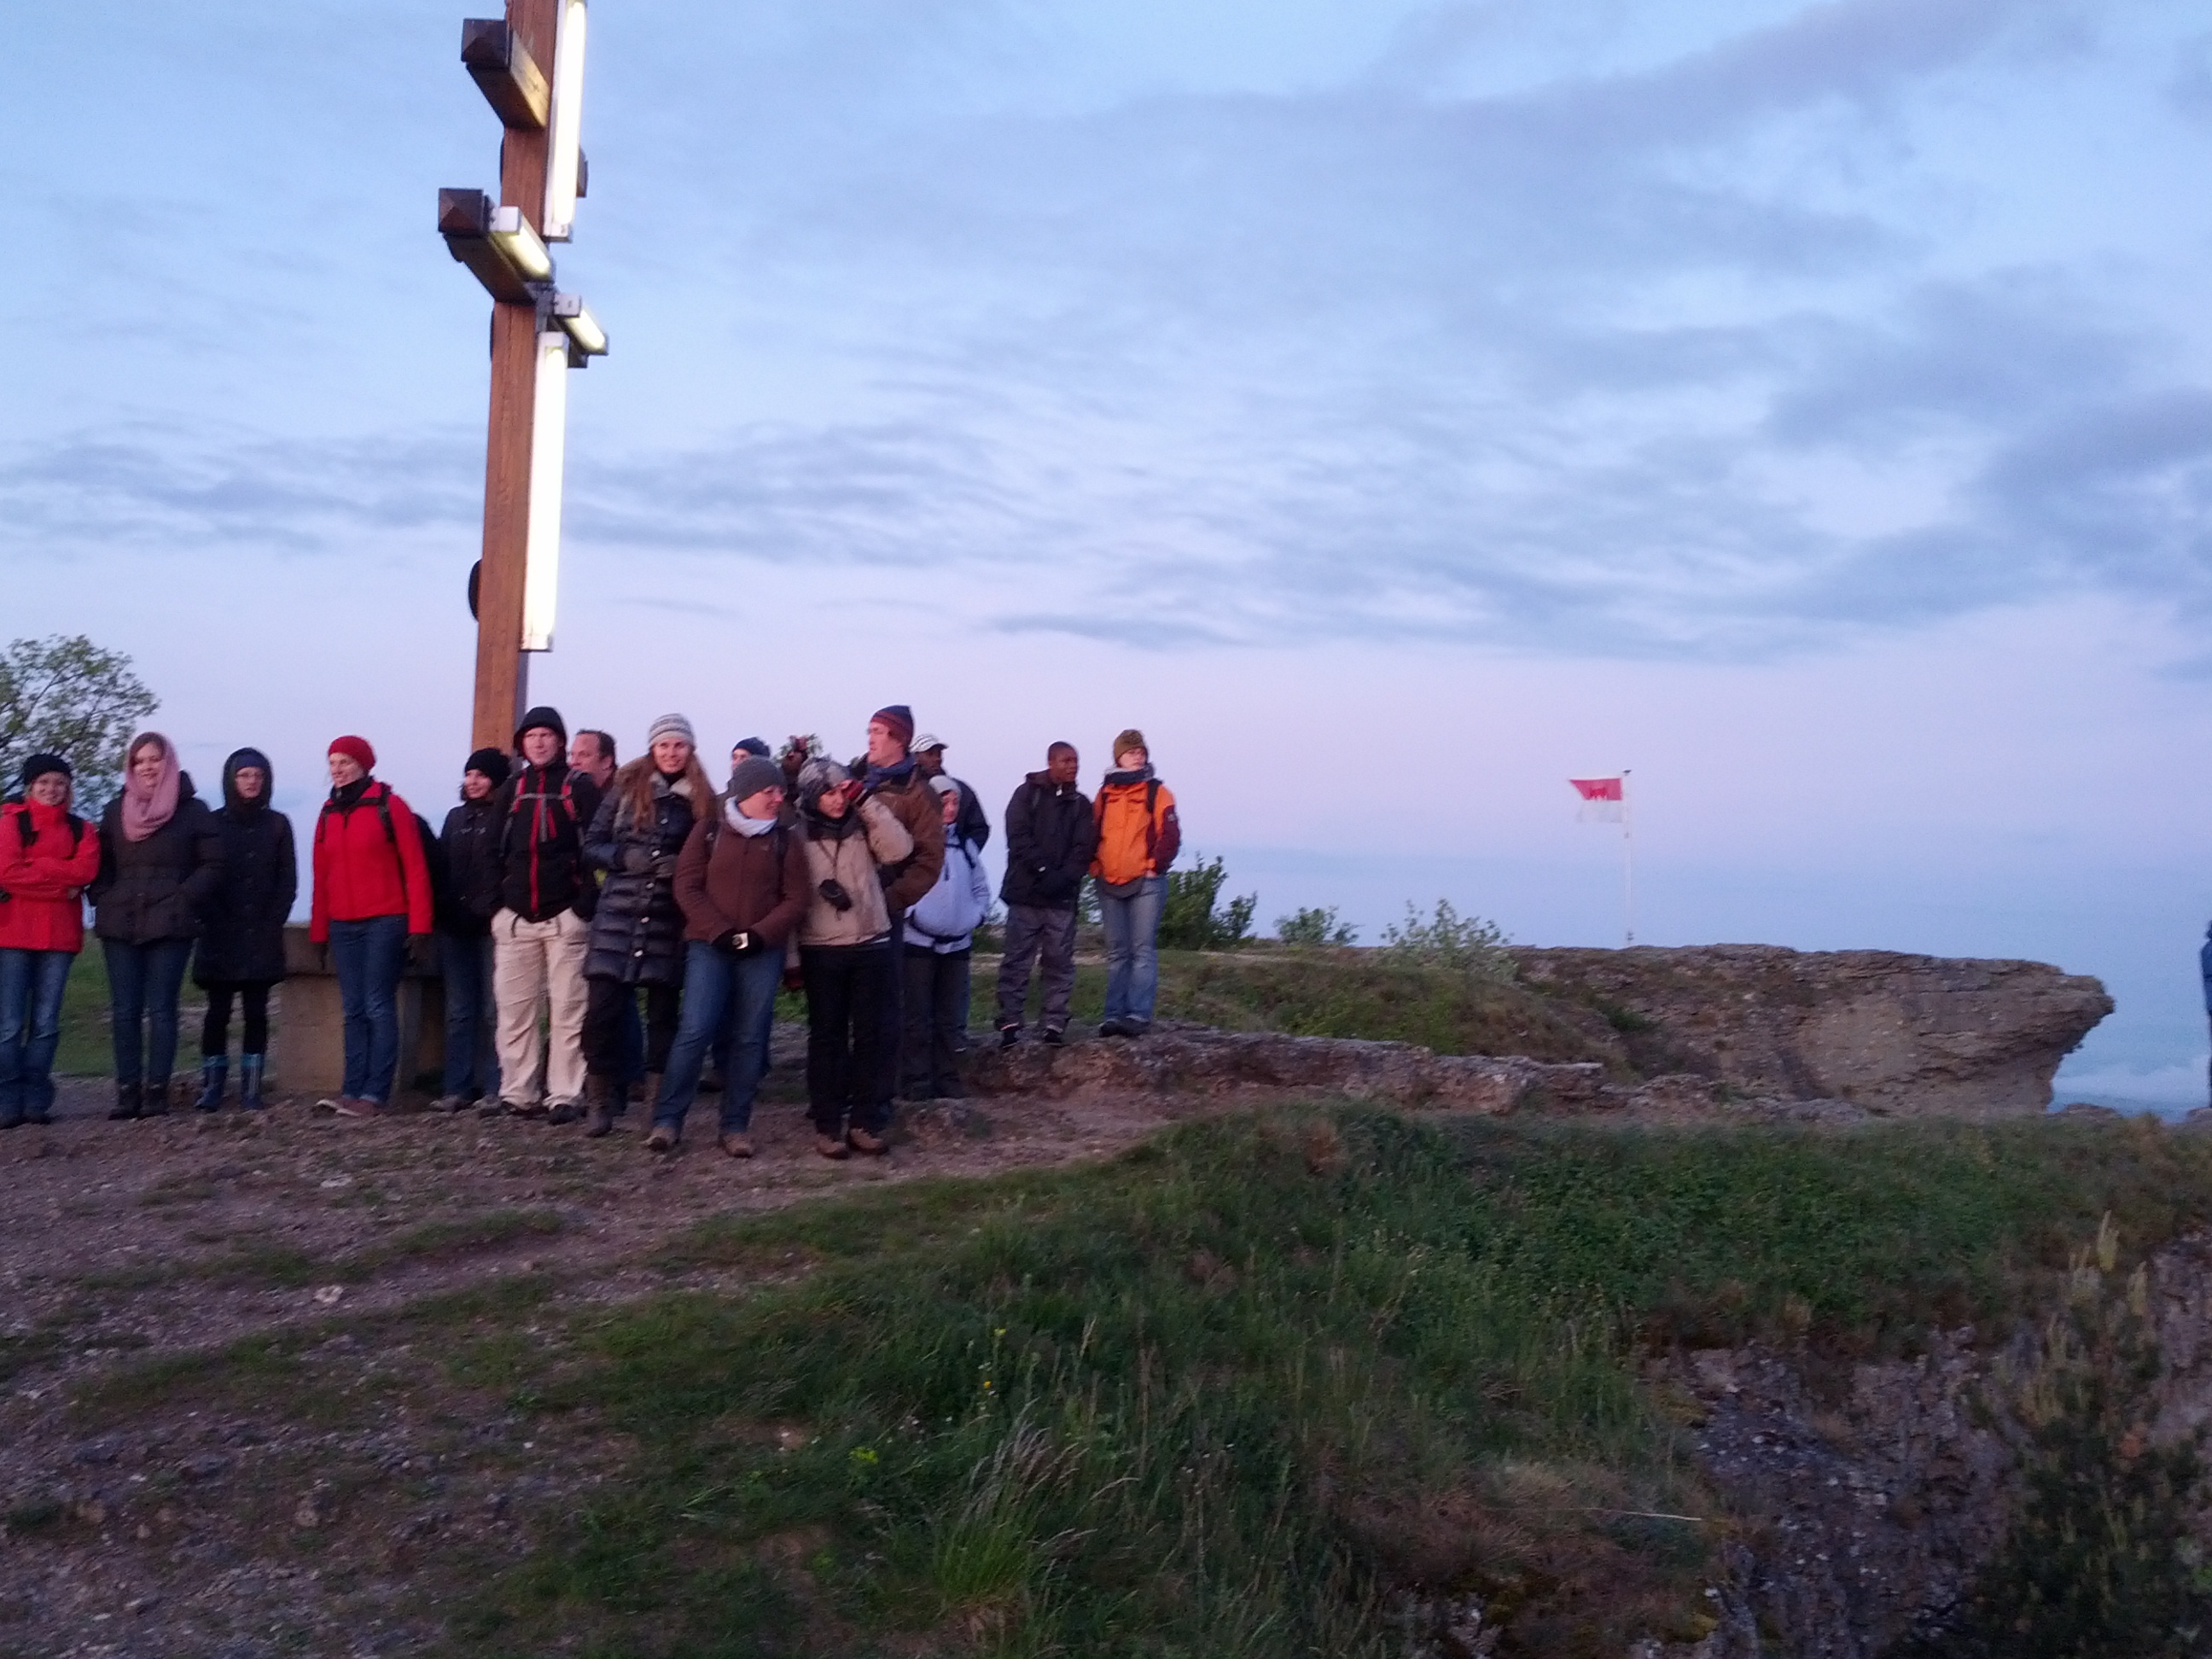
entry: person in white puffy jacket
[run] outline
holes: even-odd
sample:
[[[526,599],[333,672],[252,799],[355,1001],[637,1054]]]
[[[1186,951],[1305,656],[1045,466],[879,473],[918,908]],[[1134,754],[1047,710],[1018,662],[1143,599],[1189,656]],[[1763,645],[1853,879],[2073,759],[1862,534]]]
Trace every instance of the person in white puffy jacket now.
[[[981,843],[961,832],[965,789],[957,781],[940,773],[929,781],[941,800],[946,853],[937,882],[908,912],[903,930],[903,1031],[900,1094],[911,1102],[963,1097],[958,1060],[966,1048],[973,931],[984,921],[991,903],[991,886],[982,868]]]

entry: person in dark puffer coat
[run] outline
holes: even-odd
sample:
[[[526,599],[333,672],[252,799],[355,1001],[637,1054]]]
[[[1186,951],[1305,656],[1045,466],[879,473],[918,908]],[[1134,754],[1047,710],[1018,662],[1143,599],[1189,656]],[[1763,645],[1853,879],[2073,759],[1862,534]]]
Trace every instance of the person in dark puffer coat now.
[[[264,752],[243,747],[227,757],[223,776],[224,807],[213,816],[223,846],[222,883],[207,908],[193,965],[193,978],[209,994],[202,1035],[203,1091],[197,1105],[204,1112],[219,1109],[224,1095],[230,1008],[234,998],[241,1004],[240,1106],[259,1110],[268,1044],[268,1005],[270,988],[285,976],[283,929],[297,893],[297,863],[292,824],[270,805],[274,773]]]
[[[455,1113],[478,1101],[496,1110],[499,1091],[491,917],[499,908],[503,869],[499,851],[502,823],[495,796],[510,775],[510,762],[501,750],[487,747],[472,753],[465,763],[459,803],[447,812],[437,842],[443,878],[439,884],[435,921],[445,995],[445,1059],[443,1090],[435,1109]]]
[[[125,1120],[165,1114],[177,1042],[178,1000],[204,908],[221,889],[223,856],[221,834],[166,736],[150,731],[134,738],[126,752],[124,790],[102,815],[100,872],[88,890],[109,980],[117,1097],[110,1118]]]
[[[584,839],[586,866],[606,873],[592,920],[584,970],[588,989],[583,1041],[589,1136],[607,1135],[625,1107],[623,1015],[641,988],[646,995],[646,1097],[654,1100],[676,1033],[685,962],[684,921],[673,886],[678,856],[698,817],[714,809],[714,792],[697,759],[693,729],[684,715],[665,714],[654,722],[648,735],[648,754],[617,770]]]

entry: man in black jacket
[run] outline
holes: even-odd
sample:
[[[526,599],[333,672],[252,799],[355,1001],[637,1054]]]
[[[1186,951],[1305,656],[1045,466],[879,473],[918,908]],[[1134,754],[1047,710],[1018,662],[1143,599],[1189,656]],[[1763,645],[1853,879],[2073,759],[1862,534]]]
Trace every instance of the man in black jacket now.
[[[971,842],[978,850],[988,844],[992,828],[975,791],[963,781],[955,778],[950,780],[959,787],[961,800],[957,816],[951,829],[958,838]],[[945,775],[944,755],[947,745],[943,738],[927,732],[917,738],[913,751],[918,769],[929,780]]]
[[[1006,815],[1007,868],[1000,895],[1007,907],[1005,948],[999,979],[999,1023],[1001,1047],[1012,1047],[1019,1038],[1028,999],[1032,961],[1041,957],[1042,1037],[1050,1045],[1063,1042],[1073,986],[1077,908],[1080,886],[1096,851],[1097,827],[1091,803],[1076,785],[1080,757],[1073,745],[1062,742],[1050,745],[1046,770],[1030,774],[1010,800]]]
[[[525,715],[514,738],[524,764],[499,791],[499,908],[492,919],[501,1099],[508,1112],[562,1123],[580,1120],[586,1073],[580,1039],[588,996],[584,971],[591,913],[598,889],[583,861],[582,838],[599,806],[599,792],[588,777],[570,769],[564,757],[567,731],[556,710],[538,707]],[[541,1052],[537,1027],[541,1005],[548,1011],[548,1041]]]
[[[479,1100],[495,1106],[499,1093],[494,991],[495,974],[491,917],[501,908],[504,874],[501,845],[503,826],[497,794],[512,771],[507,755],[495,748],[473,752],[465,762],[460,803],[449,811],[436,842],[436,929],[444,982],[446,1035],[444,1087],[436,1109],[456,1112]]]

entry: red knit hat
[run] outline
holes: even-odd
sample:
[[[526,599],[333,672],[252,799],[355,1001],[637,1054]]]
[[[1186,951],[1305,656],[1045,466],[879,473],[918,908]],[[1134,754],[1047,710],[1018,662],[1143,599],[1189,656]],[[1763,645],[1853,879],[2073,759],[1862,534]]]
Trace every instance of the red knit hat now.
[[[346,756],[356,761],[365,772],[373,771],[375,763],[375,755],[373,748],[365,738],[353,734],[336,738],[328,746],[327,754]]]

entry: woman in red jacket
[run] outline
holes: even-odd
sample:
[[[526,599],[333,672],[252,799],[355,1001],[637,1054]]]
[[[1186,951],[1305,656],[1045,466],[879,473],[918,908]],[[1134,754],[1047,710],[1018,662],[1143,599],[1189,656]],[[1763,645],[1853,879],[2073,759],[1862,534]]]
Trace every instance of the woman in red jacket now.
[[[55,1092],[51,1070],[58,1043],[62,1004],[68,975],[82,943],[82,891],[100,871],[99,836],[69,810],[74,780],[69,763],[57,754],[32,755],[21,770],[25,800],[0,808],[0,1129],[48,1122]]]
[[[339,984],[343,1018],[344,1073],[341,1093],[317,1103],[345,1116],[374,1116],[388,1109],[398,1060],[397,991],[410,936],[428,935],[434,924],[431,886],[416,816],[402,798],[370,775],[376,757],[367,740],[346,735],[332,742],[327,757],[332,788],[318,819],[313,840],[312,940],[327,945]]]

